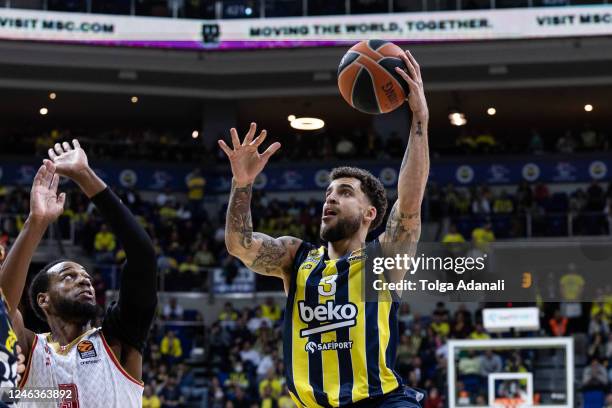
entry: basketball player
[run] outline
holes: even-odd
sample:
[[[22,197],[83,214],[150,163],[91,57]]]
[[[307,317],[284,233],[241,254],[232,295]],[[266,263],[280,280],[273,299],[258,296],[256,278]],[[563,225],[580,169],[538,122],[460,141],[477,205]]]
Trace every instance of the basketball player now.
[[[273,238],[253,231],[250,207],[253,182],[270,158],[281,146],[275,142],[261,155],[257,150],[266,137],[265,129],[255,138],[256,126],[253,122],[242,144],[235,129],[231,129],[232,149],[220,140],[219,145],[229,158],[233,175],[232,189],[227,214],[225,234],[227,250],[257,273],[282,278],[288,297],[285,316],[284,343],[284,359],[288,387],[296,404],[301,407],[418,407],[423,394],[403,386],[400,376],[394,371],[395,353],[398,343],[397,315],[399,302],[366,302],[361,295],[363,256],[363,247],[367,234],[381,224],[387,208],[386,194],[381,182],[365,170],[348,167],[335,168],[331,174],[331,184],[327,187],[319,235],[328,244],[319,248],[294,237]],[[429,170],[428,139],[427,133],[428,111],[419,66],[410,53],[402,55],[408,71],[397,70],[410,87],[408,102],[413,115],[408,146],[400,171],[398,183],[398,199],[392,209],[384,232],[371,245],[386,243],[401,244],[405,251],[414,254],[421,229],[420,210]]]
[[[58,143],[49,152],[50,160],[44,160],[35,177],[30,196],[30,213],[21,232],[11,249],[0,271],[0,285],[4,291],[16,332],[27,357],[27,368],[20,386],[27,388],[47,387],[62,390],[65,396],[60,405],[64,408],[142,407],[142,351],[156,310],[156,261],[153,245],[147,234],[130,212],[89,166],[87,156],[76,139],[71,146],[68,142]],[[57,260],[49,264],[34,276],[29,289],[30,304],[37,315],[49,325],[50,333],[36,334],[24,327],[23,319],[17,307],[25,285],[27,272],[33,255],[49,224],[55,221],[63,211],[65,194],[56,194],[60,175],[72,179],[93,203],[122,243],[128,258],[123,268],[118,302],[112,304],[106,313],[101,328],[92,327],[92,321],[96,316],[95,294],[90,275],[82,265],[68,260]],[[20,406],[57,407],[58,403],[22,402]]]
[[[17,338],[10,321],[7,306],[2,292],[0,289],[0,387],[7,391],[16,387],[19,380],[19,376],[24,373],[25,369],[24,363],[25,359],[17,342]],[[0,408],[6,408],[7,404],[12,402],[11,396],[4,392],[4,395],[0,395]],[[0,243],[0,266],[5,258],[5,247]]]

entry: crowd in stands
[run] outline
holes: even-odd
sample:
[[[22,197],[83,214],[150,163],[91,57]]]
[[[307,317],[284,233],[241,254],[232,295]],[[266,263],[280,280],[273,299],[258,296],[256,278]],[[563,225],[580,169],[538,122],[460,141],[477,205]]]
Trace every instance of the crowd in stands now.
[[[59,140],[70,140],[76,136],[87,149],[91,156],[97,159],[162,161],[166,163],[198,163],[207,162],[226,163],[226,157],[216,144],[206,146],[200,138],[194,139],[190,136],[193,129],[141,129],[117,128],[106,130],[102,129],[95,132],[76,129],[54,129],[46,131],[35,131],[27,129],[1,130],[0,149],[4,154],[29,155],[34,151],[41,157],[45,155],[47,147]],[[459,129],[456,135],[432,138],[430,142],[432,157],[498,154],[539,154],[553,153],[568,154],[580,152],[593,152],[610,151],[612,144],[608,134],[586,123],[582,128],[546,134],[535,129],[527,129],[521,132],[523,137],[516,137],[517,131],[503,133],[477,129]],[[274,134],[269,141],[280,141],[283,146],[282,154],[273,156],[271,161],[320,161],[352,159],[363,160],[375,160],[394,159],[399,161],[403,157],[407,141],[407,135],[393,132],[384,137],[371,129],[355,129],[349,132],[323,131],[316,135],[301,133]],[[219,138],[228,136],[220,133]]]

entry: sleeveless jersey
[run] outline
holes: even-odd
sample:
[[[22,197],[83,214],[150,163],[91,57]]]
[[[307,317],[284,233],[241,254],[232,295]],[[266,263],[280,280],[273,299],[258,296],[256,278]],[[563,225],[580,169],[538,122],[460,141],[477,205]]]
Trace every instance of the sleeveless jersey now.
[[[17,358],[16,353],[17,337],[11,325],[8,313],[8,308],[0,290],[0,388],[15,388],[17,380]],[[3,395],[0,395],[0,401],[4,400]],[[0,402],[0,406],[3,406],[2,402]]]
[[[326,248],[303,243],[296,254],[289,290],[284,325],[284,357],[288,387],[296,404],[301,407],[343,407],[367,398],[380,396],[395,390],[402,385],[401,378],[394,370],[396,351],[399,339],[397,315],[399,302],[388,297],[384,300],[367,302],[364,298],[365,249],[361,249],[334,260],[329,259]],[[368,245],[379,245],[377,240]]]
[[[51,342],[49,334],[37,334],[32,346],[31,357],[20,388],[36,388],[40,387],[64,390],[72,390],[72,400],[65,400],[60,403],[20,402],[18,407],[81,408],[142,408],[143,383],[134,379],[123,369],[104,338],[100,328],[94,328],[84,333],[68,345],[63,347]]]

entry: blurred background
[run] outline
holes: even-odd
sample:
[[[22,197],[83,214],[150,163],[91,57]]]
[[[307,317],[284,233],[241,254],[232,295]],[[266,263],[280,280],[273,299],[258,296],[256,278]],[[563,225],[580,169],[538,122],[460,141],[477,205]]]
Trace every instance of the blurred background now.
[[[382,179],[392,200],[411,122],[407,106],[385,115],[369,116],[350,108],[337,92],[336,68],[349,43],[340,35],[328,38],[286,33],[267,40],[224,36],[224,27],[283,26],[322,21],[367,22],[361,38],[389,36],[410,49],[421,65],[430,111],[431,174],[423,206],[423,241],[482,251],[494,251],[496,246],[537,248],[558,243],[576,248],[586,242],[609,243],[612,223],[611,145],[612,55],[612,18],[606,0],[351,0],[330,2],[316,0],[218,1],[196,0],[0,0],[0,214],[0,243],[8,247],[17,236],[28,213],[29,186],[38,165],[53,142],[79,138],[97,172],[118,192],[154,238],[160,272],[160,311],[145,357],[145,407],[293,407],[284,385],[281,336],[284,300],[281,282],[253,274],[225,251],[223,231],[231,174],[216,140],[229,138],[228,129],[235,126],[243,134],[253,120],[269,134],[266,144],[279,140],[283,146],[257,180],[252,206],[255,229],[274,236],[292,235],[319,243],[318,230],[328,171],[336,165],[361,165]],[[401,308],[398,370],[407,383],[430,392],[425,408],[486,406],[490,391],[486,379],[490,373],[533,373],[534,404],[545,406],[612,407],[612,334],[612,279],[601,275],[596,296],[585,303],[580,295],[585,284],[579,263],[552,265],[546,289],[556,293],[561,302],[503,303],[405,303]],[[100,312],[115,295],[124,251],[95,209],[71,183],[61,185],[69,194],[66,211],[37,253],[32,273],[59,255],[78,258],[94,276]],[[448,354],[449,339],[510,339],[515,338],[572,338],[573,370],[567,371],[568,351],[495,349],[487,353],[481,348]],[[537,326],[489,329],[482,313],[487,308],[509,308],[536,307]],[[489,21],[493,28],[483,34],[453,30],[439,37],[443,21]],[[143,26],[147,42],[130,41],[125,23]],[[407,33],[408,21],[429,21],[435,29],[418,29],[418,42]],[[183,38],[176,32],[193,25],[200,38]],[[113,31],[119,35],[92,41],[91,32]],[[449,393],[448,359],[457,367]],[[25,315],[30,326],[46,329],[30,312]],[[499,25],[502,20],[517,25],[513,32]],[[532,21],[530,31],[521,34],[522,22]],[[407,23],[392,34],[394,20]],[[568,374],[571,386],[559,386]]]

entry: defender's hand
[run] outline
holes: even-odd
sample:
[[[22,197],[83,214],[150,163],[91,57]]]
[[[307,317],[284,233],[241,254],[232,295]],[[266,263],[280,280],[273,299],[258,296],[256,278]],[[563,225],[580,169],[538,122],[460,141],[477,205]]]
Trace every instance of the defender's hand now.
[[[256,130],[256,123],[251,123],[250,128],[241,145],[239,137],[235,128],[230,129],[232,141],[233,149],[228,146],[222,139],[218,141],[219,146],[226,154],[230,161],[233,177],[235,181],[238,185],[244,185],[252,183],[256,177],[263,169],[272,155],[281,147],[280,143],[276,142],[269,146],[267,150],[261,154],[258,152],[258,148],[266,138],[267,134],[266,130],[262,130],[260,134],[253,140]]]
[[[396,70],[409,85],[410,93],[407,99],[413,114],[427,119],[429,115],[428,108],[424,92],[423,82],[419,65],[410,52],[411,51],[406,50],[405,54],[401,54],[400,56],[407,67],[407,72],[396,66]]]
[[[16,346],[17,356],[18,360],[17,361],[17,384],[19,384],[24,373],[26,369],[25,362],[25,357],[19,345]]]
[[[59,182],[59,176],[56,172],[56,168],[53,162],[44,159],[43,165],[39,169],[35,177],[31,191],[30,198],[30,217],[36,220],[44,222],[48,224],[53,222],[63,213],[65,200],[66,196],[65,193],[57,194],[57,190]]]
[[[57,173],[62,176],[64,176],[76,181],[79,177],[86,173],[89,168],[87,156],[83,149],[81,148],[77,139],[72,140],[72,148],[68,142],[56,143],[53,148],[49,149],[48,152],[49,157],[55,164]]]

